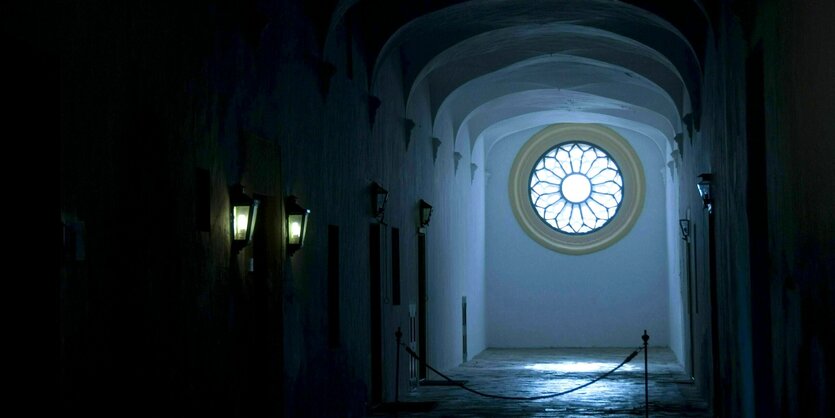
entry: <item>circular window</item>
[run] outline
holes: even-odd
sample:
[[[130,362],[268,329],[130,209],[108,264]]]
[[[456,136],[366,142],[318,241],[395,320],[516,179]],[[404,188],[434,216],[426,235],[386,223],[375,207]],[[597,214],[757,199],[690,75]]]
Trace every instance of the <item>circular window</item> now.
[[[542,221],[559,232],[570,234],[583,234],[593,232],[603,227],[616,215],[622,201],[623,189],[623,179],[618,165],[610,155],[600,148],[585,142],[567,142],[556,146],[543,154],[533,168],[530,177],[530,201],[535,211]]]
[[[608,247],[624,236],[635,223],[643,205],[645,184],[639,157],[625,139],[611,129],[596,124],[558,124],[547,127],[533,136],[518,153],[511,170],[509,189],[513,212],[525,232],[539,243],[556,251],[571,254],[585,254]]]

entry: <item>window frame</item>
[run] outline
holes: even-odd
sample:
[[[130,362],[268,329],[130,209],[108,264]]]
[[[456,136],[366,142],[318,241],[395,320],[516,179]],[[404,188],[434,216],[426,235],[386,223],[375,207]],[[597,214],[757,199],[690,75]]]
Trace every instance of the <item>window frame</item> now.
[[[571,123],[562,123],[548,126],[535,134],[522,146],[515,158],[510,172],[508,185],[510,202],[515,217],[520,226],[527,235],[543,246],[557,252],[575,255],[589,254],[606,248],[614,244],[627,235],[634,225],[643,209],[646,187],[645,177],[640,159],[628,141],[612,129],[599,124]],[[593,231],[582,234],[569,234],[556,230],[541,219],[534,209],[530,199],[530,176],[536,164],[545,153],[561,143],[577,141],[588,143],[603,150],[610,155],[619,166],[623,180],[623,198],[615,216],[603,226]]]

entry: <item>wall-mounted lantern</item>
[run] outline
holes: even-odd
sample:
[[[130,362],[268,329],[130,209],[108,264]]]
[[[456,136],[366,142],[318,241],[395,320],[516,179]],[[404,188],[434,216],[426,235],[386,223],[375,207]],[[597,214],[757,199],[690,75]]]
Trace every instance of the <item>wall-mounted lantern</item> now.
[[[259,201],[248,196],[244,193],[244,189],[242,185],[234,185],[230,191],[231,219],[232,249],[236,252],[245,247],[251,242],[252,234],[255,226]]]
[[[371,189],[372,193],[374,217],[380,222],[382,223],[384,219],[385,213],[385,209],[389,193],[386,189],[381,186],[376,182],[372,182]]]
[[[429,223],[431,218],[432,212],[432,206],[423,200],[421,199],[419,203],[419,212],[420,220],[419,233],[424,234]]]
[[[690,229],[690,220],[688,219],[679,219],[679,224],[681,232],[681,238],[685,241],[689,241]]]
[[[285,203],[286,225],[287,237],[286,246],[288,255],[292,256],[294,252],[301,248],[304,242],[310,210],[306,209],[298,204],[296,196],[288,196]]]
[[[697,188],[702,199],[704,204],[704,208],[708,209],[708,213],[712,213],[713,196],[711,192],[712,174],[708,173],[703,173],[698,176],[699,180],[697,184]]]

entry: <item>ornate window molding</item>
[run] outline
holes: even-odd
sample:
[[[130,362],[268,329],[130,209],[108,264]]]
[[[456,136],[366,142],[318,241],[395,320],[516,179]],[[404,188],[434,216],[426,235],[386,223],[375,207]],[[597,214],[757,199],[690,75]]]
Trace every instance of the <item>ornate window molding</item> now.
[[[630,231],[642,211],[646,186],[640,159],[628,141],[611,129],[601,125],[565,123],[548,126],[531,137],[516,156],[509,176],[509,195],[513,212],[522,229],[532,238],[545,247],[562,253],[579,255],[591,253],[611,246]],[[577,180],[580,187],[573,193],[566,188],[567,197],[561,194],[563,179]],[[589,200],[593,196],[602,201],[605,196],[597,192],[611,193],[611,199],[599,206]],[[599,167],[591,168],[592,163],[599,165],[601,161],[610,169],[600,178]],[[585,219],[580,225],[577,211],[583,211]],[[576,161],[560,165],[569,156]],[[546,163],[554,170],[544,170]],[[607,186],[594,186],[606,182]]]

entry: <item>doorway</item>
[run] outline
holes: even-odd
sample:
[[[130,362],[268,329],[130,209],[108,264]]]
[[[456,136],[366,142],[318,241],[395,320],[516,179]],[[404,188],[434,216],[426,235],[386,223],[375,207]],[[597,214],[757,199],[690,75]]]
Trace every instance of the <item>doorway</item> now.
[[[418,347],[418,354],[420,358],[419,367],[419,380],[426,379],[426,366],[427,344],[426,338],[427,332],[427,288],[426,265],[426,240],[425,235],[418,235]]]
[[[769,278],[773,277],[771,269],[768,246],[769,238],[768,224],[767,149],[765,130],[765,104],[762,43],[759,43],[748,58],[746,84],[747,97],[746,114],[748,172],[747,177],[747,205],[749,246],[750,288],[753,345],[758,348],[753,351],[756,410],[758,415],[766,414],[774,408],[768,384],[763,383],[772,381],[772,376],[771,285]]]
[[[382,297],[381,288],[382,279],[381,262],[381,228],[379,224],[371,224],[369,232],[370,276],[369,286],[370,308],[370,315],[371,387],[371,394],[370,399],[373,405],[382,402],[383,388],[382,329],[382,307],[381,301]]]

